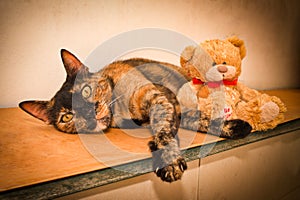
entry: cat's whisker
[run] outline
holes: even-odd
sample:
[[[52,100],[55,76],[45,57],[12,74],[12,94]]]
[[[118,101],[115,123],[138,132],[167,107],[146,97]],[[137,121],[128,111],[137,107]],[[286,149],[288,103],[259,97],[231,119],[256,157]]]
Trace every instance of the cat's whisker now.
[[[124,96],[125,95],[121,95],[117,97],[112,101],[108,104],[108,107],[112,106],[115,102],[116,104],[116,101],[120,99],[120,98]]]

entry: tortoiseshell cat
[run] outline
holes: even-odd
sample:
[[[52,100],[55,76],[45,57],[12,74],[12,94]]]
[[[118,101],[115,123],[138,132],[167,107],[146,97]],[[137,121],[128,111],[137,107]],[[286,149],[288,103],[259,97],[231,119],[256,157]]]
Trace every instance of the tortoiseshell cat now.
[[[221,131],[219,121],[214,122],[210,122],[208,118],[201,118],[201,114],[196,111],[188,112],[181,114],[181,109],[178,101],[176,98],[176,93],[189,79],[185,74],[180,67],[167,63],[144,59],[131,59],[112,63],[95,73],[90,73],[87,67],[82,64],[75,56],[66,50],[61,50],[61,55],[63,63],[67,73],[67,77],[61,88],[50,101],[25,101],[20,103],[19,106],[28,113],[64,132],[71,133],[90,133],[103,131],[110,127],[130,128],[139,125],[149,124],[154,137],[148,144],[153,156],[153,168],[156,174],[164,181],[171,182],[180,179],[183,173],[187,168],[186,162],[180,153],[179,142],[177,136],[178,127],[180,123],[182,127],[199,131],[208,132],[209,122],[214,126],[211,130],[216,132],[220,131],[222,136],[228,137],[228,136],[242,133],[236,127],[241,127],[226,123]],[[219,133],[212,133],[219,135]]]

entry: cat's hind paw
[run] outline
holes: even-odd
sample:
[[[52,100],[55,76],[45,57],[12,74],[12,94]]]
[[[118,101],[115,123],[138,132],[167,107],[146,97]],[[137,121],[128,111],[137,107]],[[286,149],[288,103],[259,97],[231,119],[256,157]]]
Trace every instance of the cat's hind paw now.
[[[239,119],[235,119],[233,120],[229,120],[224,122],[223,130],[222,131],[222,135],[231,139],[238,139],[246,137],[247,135],[251,133],[252,128],[250,124],[247,122]]]
[[[218,118],[211,121],[210,127],[208,133],[222,137],[232,139],[238,139],[246,137],[247,135],[251,133],[252,128],[250,124],[247,122],[239,119],[227,120],[224,121],[222,118]]]
[[[182,176],[184,172],[187,169],[187,165],[184,159],[185,158],[180,157],[176,159],[175,159],[172,164],[170,164],[161,168],[159,167],[158,166],[155,170],[156,175],[161,178],[161,180],[168,182],[172,182],[181,179]]]

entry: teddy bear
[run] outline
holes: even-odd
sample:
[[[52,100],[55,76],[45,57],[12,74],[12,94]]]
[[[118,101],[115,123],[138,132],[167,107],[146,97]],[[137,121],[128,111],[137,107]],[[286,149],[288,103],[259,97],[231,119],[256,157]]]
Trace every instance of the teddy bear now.
[[[178,98],[180,99],[180,103],[184,108],[195,109],[199,111],[203,119],[208,118],[213,122],[218,119],[222,121],[224,126],[224,122],[239,122],[234,124],[237,130],[244,127],[237,123],[247,122],[251,127],[251,129],[247,128],[243,133],[239,133],[235,136],[230,136],[230,138],[244,136],[254,131],[264,131],[275,127],[284,120],[284,112],[286,112],[286,108],[282,101],[277,97],[268,95],[246,86],[238,80],[241,73],[242,60],[246,55],[246,50],[244,41],[235,36],[223,40],[217,39],[205,41],[199,45],[195,46],[189,46],[184,49],[181,55],[180,60],[181,67],[185,69],[191,80],[182,87],[178,94]]]

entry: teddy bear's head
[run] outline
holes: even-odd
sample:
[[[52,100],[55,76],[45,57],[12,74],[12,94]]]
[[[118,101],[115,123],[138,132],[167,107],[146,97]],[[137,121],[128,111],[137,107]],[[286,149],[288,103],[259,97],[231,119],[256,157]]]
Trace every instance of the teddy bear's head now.
[[[241,73],[241,60],[245,57],[246,53],[245,46],[243,40],[239,39],[239,38],[235,36],[225,40],[221,40],[217,39],[213,40],[208,40],[202,43],[198,46],[190,46],[185,48],[181,55],[180,61],[182,66],[192,78],[196,78],[203,82],[236,81]]]

